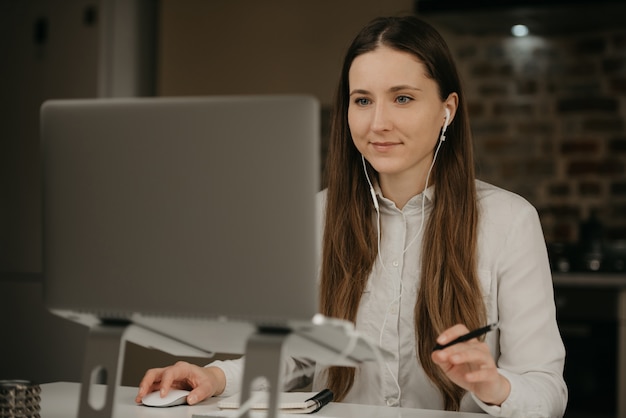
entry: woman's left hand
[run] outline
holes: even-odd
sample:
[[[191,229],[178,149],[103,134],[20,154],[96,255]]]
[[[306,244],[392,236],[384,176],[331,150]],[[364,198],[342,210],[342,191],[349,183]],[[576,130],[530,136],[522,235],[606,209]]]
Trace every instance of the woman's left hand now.
[[[432,359],[454,383],[472,393],[487,404],[500,405],[506,400],[510,392],[510,382],[498,372],[497,367],[487,344],[476,339],[460,343],[432,352]],[[437,343],[444,344],[470,331],[466,326],[458,324],[442,332],[437,339]]]

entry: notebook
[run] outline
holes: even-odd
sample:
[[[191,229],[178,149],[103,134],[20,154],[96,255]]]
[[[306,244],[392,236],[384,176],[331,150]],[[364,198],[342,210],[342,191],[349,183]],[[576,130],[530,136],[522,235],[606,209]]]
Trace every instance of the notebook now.
[[[315,412],[333,400],[333,393],[326,389],[320,392],[281,392],[279,395],[279,405],[280,413],[295,414],[306,414]],[[251,395],[253,401],[250,410],[267,410],[269,407],[268,392],[253,391]],[[240,401],[240,395],[237,394],[230,397],[223,399],[218,402],[219,409],[237,409],[241,406]]]

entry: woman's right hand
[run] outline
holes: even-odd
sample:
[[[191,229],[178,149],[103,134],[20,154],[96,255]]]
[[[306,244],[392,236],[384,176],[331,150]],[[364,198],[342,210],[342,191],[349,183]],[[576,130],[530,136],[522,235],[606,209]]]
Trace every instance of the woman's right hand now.
[[[145,374],[139,385],[139,390],[135,400],[137,403],[141,403],[141,399],[147,394],[158,390],[164,397],[172,388],[177,389],[191,390],[186,400],[188,404],[192,405],[202,401],[207,398],[221,394],[225,388],[226,380],[225,376],[222,370],[216,367],[202,367],[185,362],[179,361],[173,365],[163,368],[159,368],[149,369]]]

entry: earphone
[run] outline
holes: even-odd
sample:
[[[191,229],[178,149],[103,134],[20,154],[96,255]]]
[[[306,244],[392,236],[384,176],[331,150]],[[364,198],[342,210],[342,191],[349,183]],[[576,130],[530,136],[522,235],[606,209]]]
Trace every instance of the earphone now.
[[[419,229],[411,241],[404,247],[403,255],[416,240],[423,230],[424,224],[425,202],[425,198],[424,194],[428,186],[429,179],[441,146],[446,138],[445,133],[449,124],[451,115],[449,108],[445,108],[445,120],[433,159],[428,171],[422,197],[422,216]],[[369,177],[364,156],[361,154],[363,169],[368,185],[371,197],[377,214],[377,233],[378,255],[380,264],[383,270],[387,270],[382,259],[381,250],[381,225],[379,205],[374,189],[373,185]],[[390,302],[386,309],[379,336],[379,344],[382,345],[383,334],[386,327],[388,316],[393,304],[399,302],[403,293],[403,282],[400,280],[399,294]],[[399,384],[398,378],[391,369],[388,363],[385,362],[386,367],[398,389],[398,401],[402,395],[402,390]]]
[[[366,165],[365,160],[363,155],[361,155],[362,162],[363,168],[365,175],[369,188],[370,194],[373,201],[374,206],[377,212],[379,212],[379,206],[377,198],[374,189],[373,185],[370,179],[368,174]]]
[[[375,208],[378,213],[379,210],[379,205],[373,186],[368,174],[366,165],[365,160],[363,155],[361,155],[363,168],[369,188],[370,194]],[[440,143],[446,140],[445,133],[449,124],[450,119],[451,115],[450,111],[447,107],[445,110],[445,121],[442,129],[440,139],[439,137]],[[438,145],[435,155],[435,159],[439,150],[439,146]],[[432,164],[427,175],[429,176],[432,169]],[[434,158],[433,160],[433,166],[434,164]],[[425,187],[427,187],[427,183]]]
[[[447,107],[445,110],[446,114],[445,119],[444,126],[443,126],[441,134],[440,139],[441,142],[445,141],[446,138],[445,135],[446,130],[449,124],[450,117],[451,117],[450,111]]]

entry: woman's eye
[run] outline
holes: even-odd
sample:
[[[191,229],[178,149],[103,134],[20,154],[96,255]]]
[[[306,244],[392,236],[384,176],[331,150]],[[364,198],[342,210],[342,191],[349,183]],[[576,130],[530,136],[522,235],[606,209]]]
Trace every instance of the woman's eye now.
[[[365,106],[369,104],[371,104],[370,103],[369,99],[365,98],[357,98],[355,101],[356,104],[360,106]]]
[[[406,96],[400,96],[396,99],[399,104],[405,104],[409,103],[412,99],[410,97]]]

